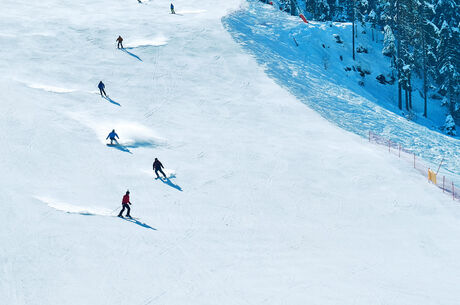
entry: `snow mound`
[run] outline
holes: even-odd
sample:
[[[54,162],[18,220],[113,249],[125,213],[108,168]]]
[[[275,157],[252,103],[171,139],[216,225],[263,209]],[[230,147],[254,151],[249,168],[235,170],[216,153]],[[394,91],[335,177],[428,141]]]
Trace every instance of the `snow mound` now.
[[[155,37],[157,38],[149,39],[145,39],[135,40],[132,42],[126,44],[126,47],[129,48],[133,48],[151,46],[157,47],[159,46],[163,46],[167,44],[167,38],[163,37]]]
[[[175,12],[178,14],[200,14],[206,12],[206,10],[180,10]]]
[[[39,84],[28,84],[28,87],[35,89],[39,89],[50,92],[57,93],[71,93],[76,91],[75,89],[71,89],[58,87],[54,86]]]
[[[156,135],[153,130],[138,123],[125,121],[113,121],[99,120],[88,114],[68,113],[67,115],[73,119],[92,129],[101,143],[107,144],[107,135],[114,129],[119,136],[118,143],[126,148],[155,147],[166,145],[166,140]]]
[[[73,214],[89,215],[112,216],[112,211],[108,209],[97,207],[84,207],[62,202],[46,197],[36,196],[35,198],[42,202],[46,204],[50,207],[60,211]]]
[[[107,142],[106,138],[108,133],[111,131],[110,126],[113,126],[120,138],[119,143],[124,146],[132,148],[141,147],[155,147],[160,145],[165,144],[165,140],[159,137],[155,136],[154,132],[150,129],[137,123],[125,122],[113,123],[115,124],[107,123],[100,124],[97,130],[98,136],[103,143]]]

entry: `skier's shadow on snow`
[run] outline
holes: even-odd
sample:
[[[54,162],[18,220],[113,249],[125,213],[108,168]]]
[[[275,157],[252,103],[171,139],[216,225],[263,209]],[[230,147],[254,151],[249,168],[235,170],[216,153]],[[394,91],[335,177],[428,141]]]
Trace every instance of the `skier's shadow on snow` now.
[[[158,146],[159,145],[155,143],[150,141],[139,141],[137,142],[133,142],[129,144],[125,144],[125,145],[119,143],[117,144],[105,144],[109,147],[112,147],[123,152],[128,152],[126,153],[134,154],[128,149],[133,148],[154,148]]]
[[[126,146],[119,144],[105,144],[109,147],[112,147],[123,152],[128,152],[126,153],[132,154],[132,153]]]
[[[150,229],[155,231],[158,230],[145,223],[141,222],[136,219],[132,218],[131,219],[129,218],[121,218],[124,220],[128,222],[130,222],[145,228],[148,229]]]
[[[158,179],[165,184],[175,189],[177,189],[177,190],[182,192],[183,191],[181,187],[178,185],[173,183],[170,179],[171,178],[162,179],[164,178],[157,178],[154,180],[158,180]]]
[[[138,56],[128,51],[124,48],[120,50],[122,50],[122,51],[135,58],[142,62],[142,59]]]
[[[111,103],[121,107],[121,106],[122,105],[117,102],[113,100],[107,96],[104,97],[104,98]]]

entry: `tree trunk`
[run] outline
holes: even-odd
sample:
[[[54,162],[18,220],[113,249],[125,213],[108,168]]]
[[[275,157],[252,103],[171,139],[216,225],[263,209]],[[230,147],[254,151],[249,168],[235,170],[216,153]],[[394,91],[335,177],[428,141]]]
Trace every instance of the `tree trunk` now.
[[[411,74],[409,74],[408,81],[408,89],[409,105],[409,109],[411,110],[413,109],[412,104],[412,93],[411,78]]]
[[[426,119],[427,117],[427,67],[426,63],[427,59],[427,52],[426,48],[425,37],[423,33],[423,49],[424,53],[423,64],[423,81],[424,101],[424,111],[423,115]]]
[[[353,60],[355,60],[355,1],[353,1],[352,20],[352,44]]]
[[[405,104],[406,110],[408,110],[409,112],[410,108],[409,110],[408,95],[408,90],[406,89],[404,89],[405,93]]]
[[[401,111],[402,109],[402,94],[401,90],[402,90],[400,81],[401,77],[401,69],[399,61],[400,55],[400,48],[401,50],[400,43],[400,34],[401,36],[399,22],[400,24],[399,15],[399,1],[397,2],[396,13],[396,23],[397,51],[397,58],[396,65],[398,80],[398,107]]]
[[[291,4],[290,7],[290,12],[292,16],[294,16],[296,12],[295,1],[296,0],[291,0],[290,3]]]
[[[413,109],[412,102],[412,91],[413,90],[409,89],[409,106],[411,110]]]

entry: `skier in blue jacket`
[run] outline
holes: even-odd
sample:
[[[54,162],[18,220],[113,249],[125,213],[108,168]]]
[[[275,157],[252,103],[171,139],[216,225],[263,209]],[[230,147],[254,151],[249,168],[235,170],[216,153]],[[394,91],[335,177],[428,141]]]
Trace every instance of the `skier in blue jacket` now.
[[[118,138],[119,140],[119,138],[116,132],[114,131],[116,130],[112,130],[112,132],[110,132],[106,139],[106,140],[110,138],[111,143],[109,144],[113,145],[113,141],[115,141],[118,145],[118,142],[116,138]]]
[[[105,89],[105,85],[101,80],[100,83],[99,82],[98,87],[100,91],[101,97],[103,97],[103,93],[106,98],[107,96],[107,95],[104,89]]]
[[[170,8],[171,10],[171,14],[175,14],[174,6],[171,2]]]

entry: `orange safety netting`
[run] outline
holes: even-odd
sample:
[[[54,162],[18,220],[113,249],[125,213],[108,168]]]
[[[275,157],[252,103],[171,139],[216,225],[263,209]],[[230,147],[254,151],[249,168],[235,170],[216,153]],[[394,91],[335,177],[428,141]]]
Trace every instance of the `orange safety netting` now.
[[[389,153],[397,156],[401,159],[406,160],[410,164],[412,164],[412,167],[422,174],[427,176],[429,182],[435,185],[440,188],[443,192],[451,195],[453,199],[460,199],[460,185],[455,186],[454,180],[450,177],[438,172],[440,167],[435,171],[429,166],[419,157],[414,152],[391,140],[370,131],[369,134],[369,142],[381,145],[387,147]]]

